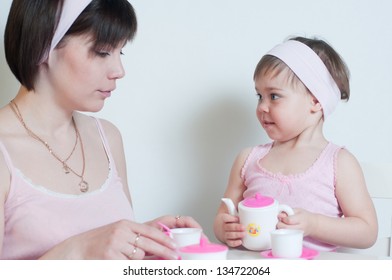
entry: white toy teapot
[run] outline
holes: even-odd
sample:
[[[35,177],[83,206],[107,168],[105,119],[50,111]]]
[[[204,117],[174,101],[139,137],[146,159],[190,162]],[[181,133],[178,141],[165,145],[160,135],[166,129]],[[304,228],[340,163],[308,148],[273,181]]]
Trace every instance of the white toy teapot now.
[[[276,229],[276,225],[278,221],[278,214],[284,212],[288,215],[293,215],[294,211],[290,206],[278,203],[278,201],[270,197],[263,196],[257,192],[253,197],[249,197],[240,202],[238,206],[238,214],[231,199],[226,198],[222,198],[222,200],[226,205],[231,215],[239,216],[240,223],[246,226],[246,235],[243,239],[243,246],[248,249],[251,250],[259,251],[271,249],[270,232]]]

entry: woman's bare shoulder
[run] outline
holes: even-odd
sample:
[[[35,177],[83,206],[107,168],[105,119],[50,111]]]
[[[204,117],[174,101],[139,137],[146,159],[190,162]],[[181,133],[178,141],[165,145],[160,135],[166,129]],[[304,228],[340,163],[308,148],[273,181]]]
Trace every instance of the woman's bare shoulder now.
[[[107,120],[102,118],[92,117],[88,115],[86,115],[82,113],[77,113],[74,115],[79,127],[79,129],[83,129],[95,131],[97,130],[97,119],[100,124],[101,124],[103,131],[110,142],[111,141],[115,140],[117,141],[121,139],[121,134],[118,128],[111,122]]]

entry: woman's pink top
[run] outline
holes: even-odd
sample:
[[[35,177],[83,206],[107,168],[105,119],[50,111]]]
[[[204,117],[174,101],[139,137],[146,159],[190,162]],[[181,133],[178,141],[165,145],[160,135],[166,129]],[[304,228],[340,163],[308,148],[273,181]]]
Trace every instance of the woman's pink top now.
[[[242,196],[245,198],[253,196],[258,192],[264,196],[269,196],[277,200],[279,203],[288,205],[294,208],[301,208],[314,213],[317,213],[332,217],[342,217],[342,213],[335,195],[336,175],[336,164],[338,152],[342,147],[329,143],[317,159],[309,169],[300,174],[284,175],[280,173],[272,173],[261,166],[260,162],[263,158],[271,149],[272,143],[260,145],[253,148],[243,166],[241,176],[247,189]],[[308,237],[304,237],[304,246],[317,250],[328,251],[336,249],[333,245],[323,243]]]
[[[33,184],[20,170],[14,167],[5,146],[0,142],[0,150],[3,154],[11,174],[10,190],[5,202],[5,227],[3,243],[0,259],[37,259],[54,246],[70,237],[110,223],[124,219],[133,220],[133,210],[123,190],[123,184],[117,173],[116,167],[105,135],[98,118],[97,125],[106,152],[109,160],[109,172],[106,180],[100,189],[88,193],[77,195],[62,194],[53,192],[41,186]]]

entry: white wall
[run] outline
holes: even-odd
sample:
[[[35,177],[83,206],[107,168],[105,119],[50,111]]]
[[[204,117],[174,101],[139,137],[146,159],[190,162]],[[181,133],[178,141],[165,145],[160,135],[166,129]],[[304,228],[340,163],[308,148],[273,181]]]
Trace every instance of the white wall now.
[[[332,117],[326,122],[325,131],[328,138],[335,143],[345,145],[362,161],[388,161],[392,158],[391,139],[392,118],[389,114],[392,102],[391,81],[392,65],[391,2],[387,0],[342,0],[316,1],[312,0],[280,1],[246,0],[242,1],[226,0],[133,0],[139,21],[139,30],[134,42],[125,48],[124,65],[128,75],[118,83],[118,89],[98,116],[109,119],[122,129],[128,163],[129,181],[133,197],[137,220],[142,221],[167,213],[174,214],[192,215],[200,221],[211,239],[213,219],[225,187],[233,159],[242,148],[269,141],[255,118],[256,99],[252,79],[253,70],[260,57],[272,47],[291,35],[320,36],[332,44],[345,59],[351,71],[352,96],[348,103],[342,103]],[[0,82],[1,86],[0,105],[6,104],[15,95],[18,85],[7,67],[4,57],[3,38],[0,53]],[[2,0],[1,6],[0,30],[2,39],[7,13],[12,0]]]

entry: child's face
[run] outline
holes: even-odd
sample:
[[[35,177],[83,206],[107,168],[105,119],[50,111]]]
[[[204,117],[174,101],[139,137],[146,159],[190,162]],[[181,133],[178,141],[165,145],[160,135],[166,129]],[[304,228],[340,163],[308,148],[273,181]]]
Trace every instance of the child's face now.
[[[299,81],[293,81],[289,77],[289,71],[285,70],[276,75],[270,74],[260,74],[255,80],[255,84],[256,90],[259,100],[256,112],[258,119],[270,138],[276,141],[287,141],[296,137],[306,130],[310,125],[309,120],[312,113],[312,106],[314,106],[314,99],[305,86]]]

